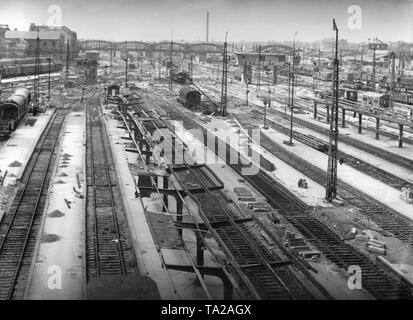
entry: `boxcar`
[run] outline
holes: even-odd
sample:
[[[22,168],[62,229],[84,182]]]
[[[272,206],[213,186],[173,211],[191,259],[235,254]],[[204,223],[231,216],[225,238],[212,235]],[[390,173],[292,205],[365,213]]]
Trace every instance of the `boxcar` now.
[[[393,94],[393,100],[396,102],[405,103],[403,104],[413,105],[413,94],[411,93],[403,92],[399,92],[395,91]]]

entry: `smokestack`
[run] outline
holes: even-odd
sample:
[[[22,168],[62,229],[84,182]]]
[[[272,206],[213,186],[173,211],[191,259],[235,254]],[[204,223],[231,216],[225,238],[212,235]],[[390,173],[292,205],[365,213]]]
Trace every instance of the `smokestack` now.
[[[209,40],[209,11],[207,11],[206,16],[206,42],[210,41]]]
[[[408,20],[407,37],[407,41],[412,42],[413,40],[413,35],[412,31],[413,25],[412,18],[413,20],[413,0],[408,0],[407,3],[407,12]]]

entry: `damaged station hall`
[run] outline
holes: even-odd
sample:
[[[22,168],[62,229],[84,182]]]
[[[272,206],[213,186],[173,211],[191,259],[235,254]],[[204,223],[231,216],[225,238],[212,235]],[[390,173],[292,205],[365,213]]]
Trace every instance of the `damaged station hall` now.
[[[205,1],[199,4],[183,1],[82,1],[72,0],[51,7],[43,0],[17,7],[0,0],[0,300],[12,300],[398,300],[413,299],[413,17],[405,21],[397,15],[413,3],[404,1],[365,1],[351,10],[363,12],[363,28],[349,28],[356,18],[338,1],[322,2],[317,18],[307,19],[304,15],[311,2],[297,1],[302,8],[297,16],[289,14],[293,5],[287,1],[264,2]],[[396,29],[391,31],[379,23],[380,15],[390,15]],[[364,13],[379,4],[375,19]]]

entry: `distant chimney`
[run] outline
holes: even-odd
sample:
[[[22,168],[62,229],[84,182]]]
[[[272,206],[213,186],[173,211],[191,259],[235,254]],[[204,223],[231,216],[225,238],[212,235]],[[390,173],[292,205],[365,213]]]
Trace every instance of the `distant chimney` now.
[[[209,11],[207,11],[206,16],[206,42],[210,41],[209,40]]]

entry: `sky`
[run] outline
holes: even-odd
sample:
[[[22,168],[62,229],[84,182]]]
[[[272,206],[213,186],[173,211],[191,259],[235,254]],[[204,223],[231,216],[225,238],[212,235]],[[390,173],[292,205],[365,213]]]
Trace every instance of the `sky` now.
[[[150,41],[169,40],[172,34],[173,40],[198,41],[206,41],[206,11],[210,12],[209,40],[223,41],[228,30],[228,41],[290,41],[297,30],[297,41],[313,41],[333,37],[332,18],[336,19],[340,37],[352,42],[359,42],[376,37],[383,41],[413,41],[413,0],[197,0],[0,0],[0,24],[8,24],[11,29],[27,30],[31,21],[37,24],[62,24],[77,32],[79,39],[97,39],[121,41],[133,40]],[[54,19],[60,15],[52,12],[57,5],[61,14],[61,19]]]

